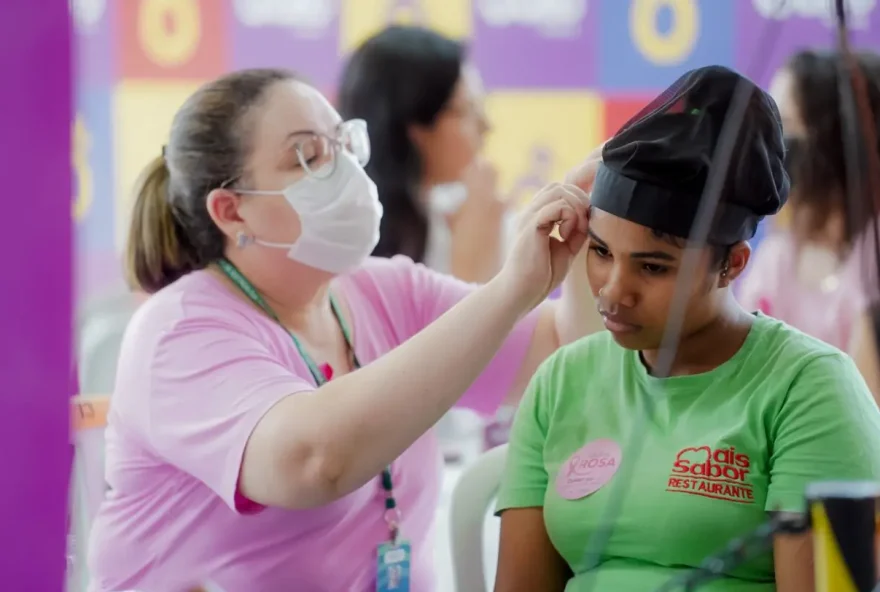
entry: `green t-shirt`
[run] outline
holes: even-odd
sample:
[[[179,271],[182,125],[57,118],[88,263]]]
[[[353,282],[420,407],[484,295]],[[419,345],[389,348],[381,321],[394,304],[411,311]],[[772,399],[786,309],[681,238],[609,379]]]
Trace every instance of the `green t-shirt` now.
[[[774,319],[758,314],[742,348],[724,364],[705,374],[658,379],[649,375],[637,352],[620,348],[605,331],[558,350],[536,373],[522,401],[512,429],[506,468],[497,508],[543,507],[545,524],[553,544],[575,574],[565,592],[650,591],[723,548],[732,539],[749,532],[767,520],[767,510],[803,511],[805,486],[816,480],[880,479],[880,411],[852,361],[845,354]],[[561,466],[570,476],[572,455],[594,440],[619,444],[620,456],[616,472],[603,487],[581,499],[567,500],[558,492]],[[772,554],[767,554],[732,571],[728,576],[700,588],[703,592],[775,591]],[[597,563],[586,565],[594,528],[605,525],[610,501],[623,492],[622,507]],[[633,430],[643,430],[640,453],[627,449]],[[646,400],[654,400],[652,416],[645,422]]]

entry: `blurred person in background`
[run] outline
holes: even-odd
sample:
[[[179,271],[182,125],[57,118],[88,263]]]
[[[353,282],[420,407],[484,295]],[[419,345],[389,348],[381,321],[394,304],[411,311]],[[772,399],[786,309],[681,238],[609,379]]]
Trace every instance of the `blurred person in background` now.
[[[484,139],[490,128],[485,111],[482,83],[475,67],[468,63],[465,45],[431,30],[416,26],[391,26],[365,41],[352,55],[344,68],[338,96],[338,107],[343,119],[365,119],[375,153],[365,168],[377,186],[384,210],[379,241],[372,255],[382,257],[401,255],[468,282],[486,282],[496,274],[502,262],[511,214],[498,192],[496,168],[481,156]],[[484,428],[483,419],[466,409],[453,409],[437,426],[446,461],[458,463],[503,440],[514,410],[505,404]]]
[[[467,62],[466,49],[461,43],[422,27],[393,26],[368,39],[352,54],[343,71],[337,103],[343,119],[365,119],[375,153],[365,169],[376,184],[384,210],[380,240],[373,254],[384,258],[403,254],[434,269],[470,282],[486,282],[497,273],[503,259],[504,225],[507,209],[498,192],[496,169],[480,156],[485,136],[490,128],[485,112],[482,84],[477,70]]]
[[[849,350],[879,405],[880,403],[880,348],[876,345],[880,334],[880,274],[878,263],[878,241],[880,237],[877,225],[880,221],[875,212],[864,217],[875,220],[873,224],[867,224],[867,230],[856,244],[854,256],[855,266],[862,276],[862,288],[860,296],[865,304],[859,310],[859,315],[854,328]],[[874,119],[874,127],[875,137],[880,137],[880,102],[877,89],[880,88],[880,55],[873,53],[860,56],[866,64],[865,75],[871,113]],[[864,205],[851,202],[850,207],[857,215],[864,210]],[[867,202],[877,208],[878,204],[868,195]]]
[[[310,590],[375,591],[390,576],[389,561],[420,592],[434,589],[432,531],[440,481],[440,457],[431,427],[454,404],[489,412],[506,397],[516,398],[539,363],[560,346],[584,335],[579,320],[591,306],[583,268],[567,273],[587,238],[587,196],[577,187],[555,184],[540,192],[525,211],[510,259],[484,286],[462,282],[404,258],[369,258],[379,238],[382,211],[375,185],[362,168],[371,154],[364,121],[344,121],[319,92],[284,70],[256,69],[234,72],[200,87],[175,114],[168,144],[144,172],[133,210],[126,257],[132,285],[152,295],[134,315],[123,340],[106,435],[106,477],[109,488],[90,535],[91,591],[174,590],[209,580],[227,592]],[[542,302],[560,282],[563,296],[555,302]]]
[[[855,321],[862,309],[862,267],[852,255],[854,242],[865,230],[869,216],[847,216],[846,198],[848,190],[838,78],[841,59],[837,53],[808,51],[795,53],[773,79],[770,91],[777,103],[782,117],[786,147],[786,167],[792,181],[787,228],[776,228],[762,243],[740,288],[739,301],[748,310],[759,310],[841,349],[849,348]],[[875,113],[880,109],[880,68],[876,54],[857,54],[857,61],[868,83],[869,100]]]

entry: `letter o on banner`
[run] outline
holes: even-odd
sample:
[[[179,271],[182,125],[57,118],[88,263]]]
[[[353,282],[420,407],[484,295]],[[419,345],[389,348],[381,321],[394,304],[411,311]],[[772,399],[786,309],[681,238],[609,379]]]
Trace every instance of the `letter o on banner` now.
[[[76,173],[76,198],[73,203],[73,217],[78,222],[84,220],[90,211],[94,198],[94,179],[90,163],[91,136],[82,115],[78,115],[76,119],[74,130],[73,166]]]
[[[635,47],[652,63],[659,66],[672,66],[684,62],[690,55],[699,37],[699,9],[696,0],[633,0],[630,9],[630,24],[631,34]],[[657,15],[662,8],[669,8],[673,15],[671,30],[665,34],[657,30]]]
[[[143,0],[140,4],[138,19],[138,37],[146,55],[158,65],[166,67],[178,66],[190,60],[197,50],[201,34],[200,9],[197,0]]]

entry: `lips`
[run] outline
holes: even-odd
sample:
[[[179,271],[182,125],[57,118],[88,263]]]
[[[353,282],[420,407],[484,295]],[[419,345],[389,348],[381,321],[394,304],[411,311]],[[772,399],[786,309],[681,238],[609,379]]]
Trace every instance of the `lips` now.
[[[606,328],[613,333],[631,333],[640,329],[639,325],[625,321],[623,318],[617,315],[613,315],[600,311],[604,323]]]

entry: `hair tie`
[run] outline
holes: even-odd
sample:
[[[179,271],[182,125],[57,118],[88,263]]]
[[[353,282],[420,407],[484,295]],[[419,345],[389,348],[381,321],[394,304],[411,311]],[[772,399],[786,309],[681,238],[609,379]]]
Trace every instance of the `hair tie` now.
[[[166,158],[167,146],[168,145],[162,145],[161,150],[161,156],[164,158],[162,159]]]

